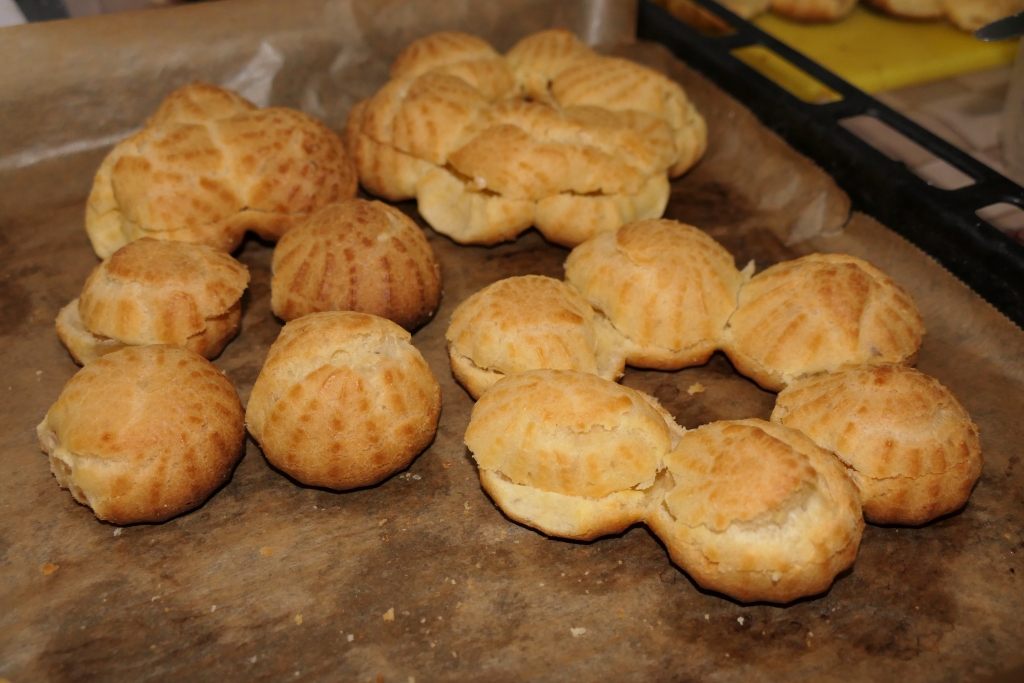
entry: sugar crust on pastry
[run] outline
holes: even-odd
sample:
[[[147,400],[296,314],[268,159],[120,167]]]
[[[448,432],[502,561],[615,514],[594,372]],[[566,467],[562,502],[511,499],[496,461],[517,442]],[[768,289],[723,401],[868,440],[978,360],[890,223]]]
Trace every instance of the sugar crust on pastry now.
[[[800,381],[780,392],[771,421],[798,429],[844,462],[854,483],[858,486],[866,519],[877,524],[922,524],[963,507],[981,473],[983,462],[976,425],[951,391],[932,378],[905,366],[885,364],[850,368]]]
[[[720,592],[743,602],[766,601],[780,604],[827,590],[836,575],[854,563],[864,524],[856,489],[838,460],[798,431],[756,419],[712,423],[687,432],[665,460],[668,475],[658,488],[665,491],[662,501],[652,507],[646,522],[666,546],[672,559],[703,588]]]
[[[910,295],[879,269],[858,258],[843,254],[812,254],[795,260],[780,263],[756,275],[739,290],[739,305],[725,327],[723,349],[739,372],[771,391],[778,391],[795,380],[849,364],[893,362],[912,365],[916,360],[924,329],[923,321]]]
[[[275,315],[287,321],[315,312],[334,310],[349,310],[368,313],[389,319],[411,331],[429,320],[437,308],[441,295],[441,270],[435,254],[418,225],[399,210],[381,202],[352,199],[326,206],[310,216],[307,221],[285,234],[275,247],[272,265],[271,306]]]
[[[76,361],[81,364],[128,345],[175,344],[183,346],[207,358],[215,358],[238,331],[241,314],[240,299],[250,280],[247,268],[224,252],[199,244],[142,238],[124,246],[96,267],[87,279],[80,296],[61,310],[56,321],[57,333]]]
[[[657,72],[627,60],[597,55],[567,31],[553,30],[527,36],[503,57],[481,39],[461,33],[438,33],[414,42],[395,59],[390,80],[375,96],[358,104],[351,112],[345,131],[346,144],[358,168],[360,182],[370,192],[393,201],[416,198],[420,214],[434,229],[461,243],[490,244],[511,239],[533,224],[552,242],[572,246],[601,231],[613,230],[628,221],[661,216],[668,199],[668,177],[680,175],[697,162],[706,148],[706,125],[678,84]]]
[[[86,209],[86,229],[96,254],[105,259],[125,244],[144,236],[206,244],[231,253],[249,230],[266,239],[276,240],[307,215],[328,203],[353,197],[358,189],[355,169],[339,137],[319,121],[299,111],[280,107],[261,109],[231,91],[208,83],[191,83],[170,93],[142,130],[119,143],[105,158],[96,174]]]
[[[467,298],[453,312],[446,336],[452,369],[457,380],[477,399],[503,376],[528,370],[544,368],[588,372],[613,381],[624,373],[623,339],[573,288],[563,282],[545,276],[527,275],[499,280]]]
[[[441,407],[440,387],[407,331],[391,321],[368,314],[352,312],[324,312],[311,314],[287,323],[271,348],[254,386],[246,411],[246,424],[271,464],[303,484],[343,490],[375,484],[409,465],[434,439]]]
[[[696,228],[673,220],[658,219],[630,223],[611,233],[599,234],[573,249],[565,263],[566,281],[575,287],[594,308],[605,316],[618,331],[629,340],[626,350],[626,362],[636,367],[672,370],[705,363],[721,344],[723,327],[736,307],[739,288],[750,275],[736,270],[732,255],[705,233]]]
[[[89,362],[69,381],[36,430],[43,450],[49,455],[51,470],[62,488],[68,488],[75,500],[90,507],[98,518],[117,524],[162,521],[200,505],[227,480],[243,452],[245,436],[242,406],[232,383],[213,364],[183,347],[170,345],[131,346]]]
[[[652,397],[585,372],[557,370],[534,370],[505,377],[488,390],[475,405],[464,441],[478,464],[482,485],[503,512],[511,518],[553,536],[583,540],[620,532],[643,519],[649,504],[649,492],[666,456],[683,432]]]

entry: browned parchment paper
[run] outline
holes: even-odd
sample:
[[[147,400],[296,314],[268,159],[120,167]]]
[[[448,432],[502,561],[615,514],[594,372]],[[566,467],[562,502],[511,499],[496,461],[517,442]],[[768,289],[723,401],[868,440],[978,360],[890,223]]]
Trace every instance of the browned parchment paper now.
[[[745,109],[655,47],[638,45],[625,51],[681,80],[710,122],[709,157],[674,185],[668,215],[704,227],[735,254],[740,265],[753,258],[760,268],[810,250],[849,251],[882,266],[916,297],[929,327],[918,367],[954,389],[981,428],[986,468],[966,510],[919,529],[868,527],[856,566],[825,595],[786,606],[744,605],[698,590],[644,527],[586,544],[546,538],[505,518],[479,488],[474,465],[462,442],[472,401],[450,376],[443,337],[449,314],[462,299],[494,280],[526,272],[561,277],[566,250],[549,245],[534,232],[495,248],[461,247],[426,229],[443,266],[445,293],[438,316],[413,337],[443,386],[443,413],[436,441],[408,470],[371,489],[338,493],[298,486],[269,467],[253,442],[230,482],[200,509],[163,524],[119,528],[100,522],[56,485],[33,430],[76,367],[55,336],[52,320],[97,263],[83,231],[83,200],[105,145],[77,151],[73,143],[99,139],[139,125],[164,92],[193,77],[220,81],[240,68],[267,38],[287,57],[271,100],[301,106],[302,92],[315,92],[332,123],[363,85],[346,90],[344,77],[366,55],[367,83],[384,77],[374,66],[416,35],[443,28],[475,28],[506,48],[519,33],[542,27],[543,3],[370,3],[227,0],[218,3],[0,32],[0,57],[20,60],[20,73],[0,70],[0,160],[64,148],[64,152],[31,164],[0,166],[0,351],[4,372],[0,395],[0,676],[13,682],[101,680],[355,680],[876,681],[975,681],[1018,662],[1024,649],[1024,565],[1024,476],[1016,443],[1024,401],[1024,334],[913,247],[867,217],[855,214],[844,232],[849,202],[828,178],[756,123]],[[673,373],[628,370],[624,383],[653,393],[687,428],[718,419],[769,415],[775,397],[735,373],[720,353],[705,366]],[[270,246],[250,239],[237,255],[253,272],[240,335],[217,360],[246,398],[281,324],[269,313]]]

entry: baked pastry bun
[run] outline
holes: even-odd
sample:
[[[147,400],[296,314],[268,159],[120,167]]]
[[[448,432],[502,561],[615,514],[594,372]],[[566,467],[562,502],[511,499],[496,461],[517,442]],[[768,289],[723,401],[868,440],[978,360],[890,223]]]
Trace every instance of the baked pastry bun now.
[[[173,344],[183,346],[207,358],[215,358],[238,331],[241,314],[240,299],[250,280],[247,268],[227,254],[204,245],[143,238],[125,245],[96,267],[87,279],[80,296],[61,310],[56,321],[58,335],[79,365],[128,345]]]
[[[866,0],[867,4],[875,8],[899,17],[918,19],[938,19],[944,17],[960,30],[972,32],[989,23],[1024,10],[1024,0]]]
[[[579,290],[587,301],[627,338],[626,363],[638,367],[671,370],[705,363],[721,343],[722,332],[729,317],[735,309],[740,286],[750,275],[737,271],[731,254],[705,233],[696,228],[676,221],[660,219],[630,223],[613,232],[597,235],[572,250],[565,263],[565,280]]]
[[[245,436],[242,406],[232,383],[213,364],[183,347],[170,345],[131,346],[90,362],[71,378],[36,430],[43,450],[49,455],[51,470],[62,488],[68,488],[76,501],[90,507],[99,519],[122,525],[143,522],[160,522],[200,505],[226,481],[243,453]]]
[[[86,211],[86,229],[96,254],[105,259],[125,244],[144,236],[206,244],[228,252],[235,250],[248,230],[274,241],[315,210],[331,202],[353,197],[357,189],[356,172],[340,138],[322,123],[299,111],[278,107],[261,109],[229,90],[205,83],[192,83],[171,92],[142,130],[119,143],[105,158],[95,176]]]
[[[803,380],[780,392],[771,421],[800,430],[819,445],[837,455],[858,487],[865,518],[871,523],[920,525],[964,506],[983,468],[977,427],[954,395],[936,380],[913,369],[897,365],[884,364],[854,367]]]
[[[809,22],[835,21],[844,17],[851,12],[858,0],[771,0],[771,10],[776,13],[795,20]]]
[[[585,372],[543,369],[519,373],[500,380],[476,402],[464,440],[477,462],[482,486],[507,516],[549,535],[585,541],[621,531],[645,518],[650,491],[663,460],[683,432],[652,397]]]
[[[441,295],[441,267],[421,229],[400,210],[380,202],[352,199],[323,207],[302,224],[284,235],[275,247],[272,264],[271,303],[274,314],[287,321],[315,312],[335,310],[349,310],[367,313],[392,320],[410,331],[424,324],[436,311]]]
[[[569,285],[549,277],[528,275],[509,278],[493,283],[463,301],[453,312],[446,336],[453,374],[474,398],[478,398],[501,378],[519,372],[544,368],[587,372],[614,381],[624,373],[623,345],[625,340]]]
[[[866,4],[874,8],[898,17],[918,20],[939,19],[943,17],[945,13],[942,0],[865,0]]]
[[[766,601],[780,604],[826,591],[837,574],[853,564],[864,525],[856,489],[839,460],[796,430],[755,419],[711,423],[685,433],[677,447],[665,459],[668,473],[663,500],[652,507],[646,521],[666,546],[672,559],[703,588],[726,594],[742,602]]]
[[[433,228],[460,243],[489,244],[511,239],[533,224],[552,242],[572,246],[599,232],[613,230],[629,220],[661,216],[669,197],[668,177],[682,174],[699,160],[706,148],[706,124],[677,83],[653,70],[626,60],[598,55],[566,31],[546,31],[524,38],[503,57],[478,38],[456,33],[433,34],[413,43],[395,59],[390,80],[375,96],[358,104],[350,113],[345,132],[346,143],[358,169],[360,181],[368,191],[393,201],[417,198],[419,212]]]
[[[725,327],[723,349],[739,372],[771,391],[779,391],[795,380],[851,364],[898,363],[912,365],[916,360],[924,330],[923,321],[910,295],[879,269],[856,257],[842,254],[812,254],[795,260],[778,264],[755,276],[740,289],[739,305]]]
[[[373,485],[404,468],[433,441],[441,406],[440,387],[418,350],[411,345],[409,332],[392,322],[372,315],[353,312],[324,312],[307,315],[286,324],[271,349],[253,388],[246,411],[246,424],[271,464],[303,484],[341,490]]]

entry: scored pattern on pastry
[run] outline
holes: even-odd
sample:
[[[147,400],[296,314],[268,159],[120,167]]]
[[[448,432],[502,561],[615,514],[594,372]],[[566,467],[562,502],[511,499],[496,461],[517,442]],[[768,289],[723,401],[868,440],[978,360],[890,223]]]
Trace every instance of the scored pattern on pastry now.
[[[279,107],[261,109],[229,90],[205,83],[192,83],[170,93],[142,130],[116,145],[98,169],[86,208],[86,229],[96,254],[105,259],[124,244],[144,236],[202,243],[231,253],[250,230],[274,242],[298,222],[327,203],[353,197],[357,190],[356,172],[340,138],[321,122],[301,112]]]
[[[797,382],[780,392],[771,421],[798,429],[841,459],[859,490],[866,519],[877,524],[921,524],[962,507],[981,472],[982,460],[977,427],[953,394],[936,380],[908,367],[887,364],[855,367]]]
[[[430,444],[436,431],[441,405],[440,387],[407,331],[391,321],[368,314],[353,312],[323,312],[310,314],[286,324],[271,349],[252,390],[245,416],[247,427],[272,465],[304,484],[342,490],[375,484],[404,468]]]
[[[498,281],[467,298],[453,312],[446,336],[452,369],[457,379],[476,399],[504,376],[531,369],[542,368],[585,371],[614,381],[624,372],[623,340],[603,316],[597,314],[575,289],[564,282],[543,276],[527,275]]]
[[[474,407],[465,442],[477,461],[482,487],[508,516],[552,536],[588,541],[644,521],[664,542],[673,560],[702,586],[744,601],[787,602],[824,591],[855,559],[865,521],[919,525],[964,506],[983,466],[976,426],[949,390],[912,368],[925,327],[911,297],[880,270],[853,256],[814,254],[777,265],[752,278],[736,270],[728,252],[699,230],[670,220],[634,222],[577,246],[566,261],[567,285],[535,275],[502,280],[471,296],[457,308],[447,334],[454,375],[479,401]],[[705,362],[714,350],[723,348],[739,371],[780,394],[771,423],[758,420],[716,422],[685,433],[655,399],[621,386],[592,368],[593,348],[576,337],[594,321],[603,321],[615,331],[620,355],[632,366],[674,369]],[[546,318],[558,318],[571,331],[539,337],[530,328]],[[567,286],[577,287],[594,309],[567,306]],[[548,305],[528,284],[561,294]],[[588,362],[564,363],[568,351],[585,356]]]
[[[441,295],[441,270],[435,254],[419,226],[399,210],[381,202],[352,199],[327,206],[315,213],[304,223],[285,234],[275,247],[272,264],[271,305],[274,314],[287,321],[315,312],[345,310],[368,313],[392,320],[410,331],[424,324],[436,311]]]
[[[205,245],[142,238],[124,246],[95,268],[86,281],[80,296],[61,310],[56,321],[58,335],[79,365],[128,345],[175,344],[183,346],[207,358],[214,358],[237,333],[241,316],[240,299],[250,280],[247,268],[227,254]]]
[[[118,525],[163,521],[202,504],[228,477],[243,453],[245,437],[243,409],[232,382],[213,364],[183,347],[171,345],[130,346],[86,364],[69,381],[36,430],[43,450],[49,455],[52,472],[62,488],[68,488],[76,501],[90,507],[98,518]]]
[[[458,33],[434,34],[413,43],[393,62],[390,81],[373,97],[355,106],[346,125],[346,144],[355,161],[361,183],[369,192],[393,201],[416,198],[420,214],[436,230],[461,243],[490,244],[510,239],[534,224],[551,242],[573,246],[598,233],[612,230],[629,221],[661,216],[669,197],[668,177],[682,174],[699,160],[706,147],[706,124],[677,83],[655,71],[626,60],[597,55],[565,30],[536,33],[520,41],[504,58],[480,38]]]

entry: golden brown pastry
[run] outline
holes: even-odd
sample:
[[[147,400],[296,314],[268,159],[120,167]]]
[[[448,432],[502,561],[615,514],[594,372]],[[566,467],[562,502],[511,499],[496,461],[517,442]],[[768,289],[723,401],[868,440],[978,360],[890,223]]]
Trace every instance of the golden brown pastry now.
[[[534,370],[504,377],[482,396],[473,409],[465,440],[478,465],[482,486],[508,517],[553,536],[585,540],[621,531],[644,518],[649,501],[649,493],[664,458],[683,433],[668,414],[649,396],[585,372],[556,370]]]
[[[765,389],[778,391],[798,379],[852,364],[873,364],[891,362],[911,365],[915,362],[924,330],[923,321],[910,295],[880,270],[859,258],[842,254],[812,254],[802,258],[777,264],[754,277],[740,289],[739,304],[725,328],[723,349],[739,372],[753,379]]]
[[[546,368],[587,372],[614,381],[624,372],[623,346],[625,341],[570,285],[548,277],[528,275],[500,280],[479,291],[461,303],[453,313],[446,335],[453,374],[474,398],[478,398],[502,377],[527,370]]]
[[[942,0],[865,0],[865,3],[874,8],[902,18],[919,19],[938,19],[944,16],[944,10]]]
[[[305,222],[282,237],[274,249],[271,304],[274,314],[287,321],[315,312],[334,310],[353,310],[387,318],[411,331],[429,320],[436,310],[441,296],[441,271],[436,256],[419,227],[401,211],[381,202],[352,199],[323,207]]]
[[[241,314],[240,299],[250,280],[247,268],[227,254],[205,245],[143,238],[125,245],[96,267],[86,281],[81,295],[61,310],[56,321],[58,335],[79,365],[126,346],[157,344],[174,344],[183,346],[207,358],[215,358],[238,331]]]
[[[955,26],[964,31],[972,32],[989,23],[1024,10],[1024,0],[865,0],[868,4],[875,8],[896,16],[915,19],[937,19],[945,17]]]
[[[676,449],[665,458],[668,474],[657,488],[666,491],[661,503],[652,506],[646,522],[665,544],[672,559],[705,589],[717,591],[743,602],[763,601],[783,603],[825,591],[838,573],[851,566],[856,556],[864,524],[856,490],[838,459],[795,430],[755,419],[715,422],[685,433]]]
[[[159,345],[127,347],[89,363],[70,379],[36,431],[43,449],[49,456],[51,469],[61,487],[69,489],[76,501],[90,507],[98,518],[117,524],[163,521],[200,505],[227,480],[243,452],[245,436],[242,407],[232,383],[210,362],[181,346]]]
[[[859,491],[866,520],[882,524],[922,524],[964,506],[983,465],[977,427],[953,394],[936,380],[913,369],[897,365],[883,364],[850,368],[796,382],[779,394],[771,421],[800,430],[819,445],[840,457]]]
[[[771,10],[776,13],[795,20],[809,22],[835,21],[844,17],[852,11],[858,0],[771,0]]]
[[[431,226],[461,243],[489,244],[513,238],[532,224],[554,243],[575,245],[597,232],[613,230],[629,220],[661,216],[668,199],[668,177],[681,174],[698,161],[706,146],[706,125],[677,83],[650,69],[625,60],[597,55],[566,31],[544,31],[521,40],[504,58],[478,38],[456,33],[433,34],[412,44],[395,60],[391,80],[374,97],[355,106],[346,125],[346,143],[355,160],[361,182],[368,191],[391,200],[417,198],[420,213]]]
[[[566,280],[581,292],[588,302],[627,338],[626,363],[637,367],[673,370],[704,363],[720,345],[723,328],[736,306],[739,287],[749,276],[738,271],[730,254],[707,234],[694,227],[674,221],[661,219],[629,223],[615,232],[597,235],[573,249],[565,263]]]
[[[86,229],[96,254],[105,259],[124,244],[144,236],[206,244],[228,252],[235,250],[248,230],[274,241],[315,210],[329,203],[353,197],[357,189],[356,172],[340,138],[322,123],[299,111],[278,107],[260,109],[229,90],[205,83],[192,83],[170,93],[143,130],[120,142],[107,156],[97,172],[87,206]]]
[[[324,312],[307,315],[286,324],[269,352],[263,368],[253,388],[246,412],[246,424],[270,463],[303,484],[341,490],[373,485],[404,468],[433,441],[442,402],[439,385],[417,349],[411,345],[409,332],[392,322],[372,315],[353,312]]]

